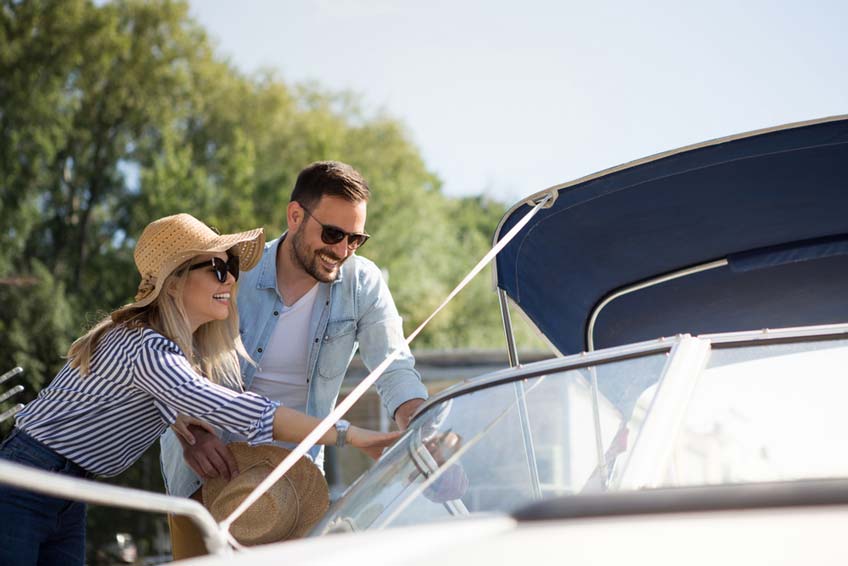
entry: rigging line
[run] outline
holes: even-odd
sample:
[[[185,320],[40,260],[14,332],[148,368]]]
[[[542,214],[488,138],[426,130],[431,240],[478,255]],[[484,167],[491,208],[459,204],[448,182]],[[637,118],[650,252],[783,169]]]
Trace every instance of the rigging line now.
[[[391,354],[357,385],[345,399],[326,417],[313,430],[245,499],[229,516],[219,523],[220,527],[227,532],[234,521],[239,517],[284,475],[350,408],[382,374],[393,361],[402,353],[402,349],[395,349]],[[553,197],[549,195],[538,203],[491,249],[484,256],[453,290],[441,304],[405,339],[408,346],[432,319],[481,271],[523,228],[542,207]]]

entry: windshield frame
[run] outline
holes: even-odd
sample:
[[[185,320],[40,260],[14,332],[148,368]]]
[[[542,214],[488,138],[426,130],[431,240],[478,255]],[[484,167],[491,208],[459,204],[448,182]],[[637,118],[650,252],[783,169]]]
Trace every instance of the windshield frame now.
[[[551,373],[584,368],[606,363],[611,363],[663,352],[670,353],[675,346],[688,335],[679,335],[672,338],[663,338],[590,352],[584,352],[562,357],[558,357],[500,370],[461,382],[442,391],[438,394],[426,400],[418,409],[410,422],[411,424],[433,406],[447,400],[496,385],[537,377]]]
[[[446,400],[495,385],[535,377],[553,372],[580,368],[638,357],[648,354],[666,351],[670,353],[673,347],[690,334],[682,334],[671,337],[664,337],[653,340],[554,358],[500,370],[467,380],[448,388],[428,399],[418,408],[411,422],[418,418],[432,406]],[[824,340],[848,334],[848,323],[838,324],[757,330],[697,335],[698,339],[709,341],[712,348],[738,347],[748,344],[795,342],[810,340]]]

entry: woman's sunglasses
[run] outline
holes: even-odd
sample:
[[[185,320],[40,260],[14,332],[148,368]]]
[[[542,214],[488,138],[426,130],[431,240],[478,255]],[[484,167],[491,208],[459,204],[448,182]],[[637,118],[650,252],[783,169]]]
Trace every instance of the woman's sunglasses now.
[[[229,256],[226,261],[216,257],[198,264],[193,265],[189,267],[189,271],[206,267],[210,267],[217,279],[221,283],[226,283],[228,271],[234,278],[237,281],[239,277],[239,260],[238,256]]]
[[[364,244],[370,237],[368,233],[347,232],[335,226],[324,224],[314,216],[311,211],[299,203],[306,213],[311,217],[322,227],[321,238],[324,243],[330,245],[336,245],[347,237],[347,247],[351,250],[355,250]]]

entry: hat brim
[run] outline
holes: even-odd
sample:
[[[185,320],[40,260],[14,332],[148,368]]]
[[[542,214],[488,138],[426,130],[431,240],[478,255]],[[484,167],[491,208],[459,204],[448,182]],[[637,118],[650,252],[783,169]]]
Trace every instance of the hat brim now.
[[[301,538],[318,522],[329,507],[329,490],[326,480],[318,467],[308,458],[302,457],[289,469],[280,481],[287,479],[295,488],[300,490],[299,496],[303,497],[298,506],[298,520],[286,539]],[[255,464],[265,462],[273,468],[277,467],[292,451],[272,444],[251,446],[243,441],[228,444],[240,470],[248,469]],[[202,487],[202,502],[208,508],[212,507],[212,503],[227,489],[228,482],[221,477],[208,479]],[[268,517],[257,517],[250,515],[250,508],[239,519],[242,523],[240,529],[249,529],[252,521],[258,522],[272,520]],[[213,511],[213,517],[219,522],[227,517],[216,516]],[[276,541],[261,541],[262,544]]]
[[[220,235],[201,248],[188,249],[166,259],[155,275],[155,286],[147,295],[132,303],[126,305],[120,310],[139,308],[149,305],[156,299],[161,291],[163,281],[178,267],[190,259],[199,255],[211,253],[224,252],[232,249],[236,250],[235,255],[239,256],[239,267],[241,271],[248,271],[257,265],[262,256],[265,243],[265,236],[263,227],[247,231],[233,234]]]

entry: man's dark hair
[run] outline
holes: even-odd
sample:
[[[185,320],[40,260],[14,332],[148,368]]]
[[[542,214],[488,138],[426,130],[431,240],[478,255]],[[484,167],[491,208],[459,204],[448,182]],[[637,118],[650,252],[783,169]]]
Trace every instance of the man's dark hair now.
[[[356,203],[363,201],[367,202],[370,196],[370,190],[365,180],[359,172],[349,165],[335,161],[323,161],[310,164],[299,173],[290,200],[298,202],[307,207],[315,206],[324,195],[338,197]]]

